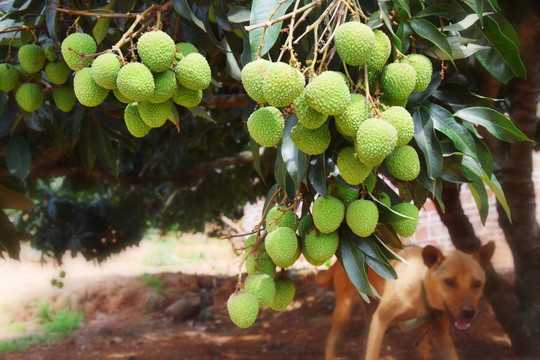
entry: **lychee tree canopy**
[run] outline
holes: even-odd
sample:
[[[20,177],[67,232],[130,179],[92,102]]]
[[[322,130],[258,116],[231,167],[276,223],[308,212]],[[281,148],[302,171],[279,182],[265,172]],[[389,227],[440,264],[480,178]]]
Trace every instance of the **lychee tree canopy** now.
[[[93,36],[97,45],[97,54],[78,54],[83,61],[112,50],[124,64],[137,60],[136,41],[146,31],[161,29],[176,42],[192,43],[211,65],[212,85],[203,91],[201,104],[190,108],[173,105],[167,123],[138,139],[130,134],[124,120],[125,105],[111,91],[101,104],[90,108],[77,102],[69,112],[60,111],[52,94],[57,87],[42,71],[25,77],[22,73],[15,89],[0,93],[0,256],[18,257],[20,240],[31,240],[33,246],[60,260],[67,250],[100,260],[139,241],[145,228],[194,230],[224,214],[232,218],[241,214],[242,205],[264,194],[267,200],[263,215],[277,203],[306,212],[316,196],[326,196],[333,182],[340,182],[377,204],[380,213],[378,229],[366,239],[355,235],[344,222],[340,229],[339,257],[356,286],[365,294],[372,293],[366,278],[365,263],[387,278],[396,276],[387,260],[396,258],[391,248],[401,244],[391,224],[405,218],[377,200],[379,192],[385,191],[394,203],[412,201],[419,209],[429,197],[442,204],[442,180],[468,184],[484,222],[488,213],[487,188],[491,190],[507,213],[508,208],[501,188],[493,173],[494,160],[480,133],[487,132],[504,141],[529,141],[500,110],[496,100],[476,95],[474,77],[486,72],[503,83],[527,75],[519,56],[517,34],[502,15],[496,0],[395,0],[391,1],[215,0],[154,2],[150,1],[70,1],[13,0],[0,3],[0,64],[19,65],[18,50],[27,43],[51,48],[61,62],[61,44],[68,35],[79,31]],[[374,186],[346,185],[335,162],[340,149],[354,145],[355,138],[340,134],[331,115],[325,123],[331,134],[330,144],[322,154],[307,155],[296,146],[290,135],[298,120],[292,106],[280,108],[286,124],[281,140],[275,147],[261,147],[249,137],[246,124],[250,115],[261,106],[247,96],[240,79],[243,66],[258,58],[289,63],[303,74],[307,83],[326,70],[342,72],[351,93],[363,94],[376,119],[386,107],[383,90],[377,80],[369,86],[367,66],[346,65],[335,50],[333,37],[340,24],[357,20],[386,34],[392,46],[387,65],[415,53],[428,56],[434,68],[428,88],[401,100],[414,121],[414,136],[409,143],[419,155],[420,173],[413,181],[401,181],[390,175],[384,165],[372,167]],[[35,112],[23,111],[14,94],[25,82],[38,84],[45,99]],[[260,238],[264,233],[263,225],[255,229]],[[69,72],[68,86],[73,83],[73,72]]]

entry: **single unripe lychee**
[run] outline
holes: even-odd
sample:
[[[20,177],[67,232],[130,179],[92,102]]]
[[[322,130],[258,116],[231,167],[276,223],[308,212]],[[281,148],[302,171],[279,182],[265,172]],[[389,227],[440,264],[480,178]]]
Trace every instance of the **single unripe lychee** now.
[[[365,97],[360,94],[352,94],[350,103],[343,112],[334,116],[336,127],[341,134],[354,137],[360,124],[371,116]]]
[[[244,285],[246,291],[255,295],[258,299],[259,307],[263,307],[268,305],[271,302],[275,295],[275,284],[273,278],[266,274],[256,274],[254,275],[249,275],[246,279]]]
[[[356,155],[354,147],[353,146],[344,148],[338,153],[337,162],[337,166],[339,170],[341,175],[346,182],[351,185],[357,185],[363,182],[371,172],[371,167],[366,165],[360,161]]]
[[[294,283],[291,279],[287,279],[281,276],[279,276],[274,279],[276,291],[275,295],[269,305],[273,310],[277,311],[281,311],[285,309],[291,303],[295,293],[295,287]]]
[[[415,88],[417,75],[415,69],[410,64],[404,63],[391,63],[384,67],[380,78],[382,91],[384,91],[384,95],[391,99],[396,99],[400,100],[408,98]]]
[[[413,138],[414,134],[414,123],[412,118],[409,112],[404,108],[400,106],[393,106],[381,113],[381,119],[385,120],[392,124],[396,129],[398,137],[396,143],[397,147],[405,145]]]
[[[171,100],[167,100],[167,101],[157,104],[147,101],[138,103],[138,108],[140,115],[142,119],[149,127],[154,128],[160,127],[164,125],[171,112],[172,102]]]
[[[320,232],[328,234],[334,232],[339,227],[343,220],[345,215],[345,206],[340,200],[332,196],[325,196],[327,197],[319,196],[314,202],[312,211],[313,221],[316,227]]]
[[[309,129],[305,127],[300,123],[299,123],[293,127],[291,131],[291,139],[296,147],[301,151],[309,155],[315,155],[324,153],[330,144],[331,139],[331,135],[327,124],[322,124],[319,128],[313,129]]]
[[[172,101],[177,104],[188,108],[196,106],[202,101],[202,97],[203,95],[202,90],[194,90],[187,88],[180,84],[178,84],[175,92],[172,98]]]
[[[55,62],[58,58],[58,57],[53,47],[49,45],[47,46],[45,46],[43,50],[44,50],[44,55],[47,61],[50,62]]]
[[[332,195],[342,201],[346,208],[349,204],[358,199],[359,191],[351,189],[346,186],[339,181],[334,180],[330,191]]]
[[[185,42],[180,42],[182,43],[177,43],[175,44],[176,52],[175,60],[179,61],[184,57],[192,53],[198,53],[198,50],[193,44]]]
[[[70,70],[64,61],[60,61],[51,62],[47,63],[44,70],[46,76],[52,83],[57,85],[61,85],[67,82],[69,76]]]
[[[139,138],[144,136],[148,134],[151,129],[142,119],[139,112],[138,108],[138,104],[136,102],[132,102],[125,107],[124,114],[124,118],[126,126],[129,132],[134,136]]]
[[[283,206],[275,206],[269,210],[266,219],[266,228],[267,232],[271,232],[275,230],[280,227],[288,227],[295,231],[298,226],[298,218],[296,214],[293,209],[286,210],[289,208]]]
[[[178,83],[175,74],[172,70],[168,69],[158,74],[154,74],[154,92],[148,101],[155,103],[160,103],[170,99],[174,96],[178,88]]]
[[[97,84],[102,87],[108,89],[113,89],[117,88],[117,77],[119,72],[121,68],[121,62],[115,54],[111,53],[104,53],[106,54],[99,55],[94,61],[91,66],[92,73],[92,77]]]
[[[263,59],[258,59],[245,65],[241,73],[241,78],[242,84],[248,95],[254,100],[259,103],[265,103],[266,101],[263,90],[263,86],[264,76],[268,68],[271,64],[271,62],[267,60]]]
[[[325,123],[328,116],[317,111],[309,106],[305,99],[305,91],[303,91],[297,99],[293,102],[295,112],[297,116],[299,122],[305,127],[309,129],[314,129],[318,128]]]
[[[256,296],[248,292],[242,292],[244,293],[232,294],[227,302],[227,308],[230,318],[234,324],[241,328],[247,328],[251,326],[255,321],[257,317],[259,310],[259,304],[258,300]]]
[[[140,102],[145,101],[152,97],[155,89],[154,78],[151,72],[143,63],[133,62],[122,67],[119,72],[117,78],[117,87],[121,94],[130,99]]]
[[[390,55],[391,51],[391,44],[390,40],[386,34],[379,30],[373,30],[375,38],[374,45],[370,56],[367,61],[368,72],[374,72],[380,70],[386,63]]]
[[[401,62],[410,64],[415,70],[417,75],[416,80],[416,84],[413,92],[421,92],[427,89],[432,77],[433,71],[433,67],[430,59],[425,56],[421,54],[412,54],[407,57],[401,59]]]
[[[311,215],[307,214],[306,214],[299,220],[298,229],[298,235],[302,238],[304,238],[307,232],[310,230],[313,225],[313,223]]]
[[[145,32],[139,39],[137,43],[137,52],[142,62],[153,72],[161,72],[166,70],[172,63],[176,53],[175,43],[169,35],[160,30]]]
[[[303,92],[305,81],[303,74],[297,69],[283,62],[276,62],[271,64],[264,75],[263,88],[264,97],[269,104],[276,107],[282,107],[290,105]]]
[[[265,241],[266,243],[266,250],[275,264],[283,268],[293,265],[298,257],[297,254],[299,244],[294,230],[287,227],[281,227],[267,234]]]
[[[41,105],[43,103],[44,97],[43,93],[41,89],[38,84],[32,83],[27,83],[20,86],[15,93],[15,97],[16,101],[22,109],[28,112],[32,112],[37,110]]]
[[[411,181],[417,178],[420,172],[420,163],[418,155],[415,149],[408,145],[397,147],[385,160],[386,169],[396,179],[404,181]]]
[[[84,105],[90,107],[94,107],[98,105],[104,101],[108,94],[109,90],[99,86],[100,85],[96,84],[92,77],[90,68],[83,68],[76,73],[73,82],[73,86],[75,94],[79,102]]]
[[[375,36],[370,27],[357,21],[350,21],[342,24],[337,28],[334,39],[337,52],[341,59],[348,65],[361,65],[367,61],[373,49],[375,40]]]
[[[415,232],[418,224],[419,216],[419,212],[417,207],[413,204],[404,202],[396,205],[391,208],[395,211],[404,215],[411,217],[412,219],[403,218],[399,220],[392,224],[393,229],[400,235],[406,237],[412,236]]]
[[[92,61],[92,58],[88,58],[81,62],[81,55],[90,55],[96,53],[97,47],[95,40],[90,35],[83,33],[73,33],[64,39],[61,46],[61,52],[65,62],[66,62],[70,69],[77,70],[79,66],[84,67],[89,66]]]
[[[397,132],[394,126],[385,120],[371,118],[362,122],[358,128],[355,144],[358,159],[364,164],[368,166],[375,166],[381,163],[393,150],[397,141]]]
[[[28,44],[21,46],[18,53],[19,63],[28,73],[33,74],[41,70],[45,64],[46,60],[43,50],[39,45],[33,44]]]
[[[361,237],[367,237],[374,232],[377,224],[379,215],[377,207],[373,201],[361,199],[353,202],[347,207],[346,214],[346,222],[350,229],[357,235]]]
[[[348,87],[342,77],[338,72],[330,71],[324,71],[307,85],[305,89],[305,99],[309,106],[317,111],[326,115],[336,115],[344,111],[351,101],[351,96]]]
[[[198,53],[191,53],[178,62],[176,66],[176,76],[180,84],[193,90],[201,90],[205,89],[210,85],[211,79],[211,70],[207,60],[204,56]]]
[[[335,253],[339,244],[339,236],[337,231],[326,234],[313,229],[307,233],[303,242],[303,246],[302,251],[305,257],[317,263],[323,263],[330,259]]]
[[[276,270],[276,266],[273,262],[268,253],[260,249],[254,252],[249,252],[246,261],[246,271],[249,275],[258,274],[268,274],[269,276],[274,277]],[[250,251],[250,249],[245,250]]]
[[[77,100],[74,91],[73,87],[69,85],[64,85],[62,86],[58,86],[53,92],[53,99],[56,105],[61,111],[66,112],[70,112],[73,108]]]
[[[255,142],[262,146],[268,147],[272,147],[279,143],[282,137],[284,130],[284,120],[280,110],[272,106],[268,107],[260,108],[251,114],[247,122],[248,132]]]
[[[0,66],[0,91],[5,91],[5,92],[13,90],[16,87],[19,80],[19,73],[16,67],[8,64],[2,63]]]

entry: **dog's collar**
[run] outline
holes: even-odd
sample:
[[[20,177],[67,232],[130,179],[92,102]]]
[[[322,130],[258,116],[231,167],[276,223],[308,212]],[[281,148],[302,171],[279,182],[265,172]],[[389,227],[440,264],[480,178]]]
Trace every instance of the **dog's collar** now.
[[[426,323],[437,319],[442,314],[442,310],[433,309],[429,304],[427,298],[427,294],[424,282],[423,280],[421,283],[422,298],[426,313],[424,316],[403,321],[398,324],[403,332],[404,331],[412,330]]]

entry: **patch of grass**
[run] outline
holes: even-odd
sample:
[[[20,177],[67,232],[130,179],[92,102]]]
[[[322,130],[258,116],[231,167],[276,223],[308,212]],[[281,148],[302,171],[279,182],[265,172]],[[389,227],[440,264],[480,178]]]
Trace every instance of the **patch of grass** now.
[[[156,277],[145,273],[144,274],[138,277],[137,276],[137,280],[144,282],[147,286],[152,288],[157,294],[161,294],[163,286],[163,281]]]
[[[46,341],[46,337],[41,334],[30,334],[32,335],[27,335],[8,340],[4,340],[0,341],[0,354],[8,352],[20,352],[24,351],[29,347],[35,344]]]
[[[79,312],[74,312],[65,310],[61,310],[51,315],[51,320],[43,324],[44,332],[46,336],[59,336],[63,338],[67,338],[71,333],[73,331],[79,329],[81,324],[84,319],[84,314]]]

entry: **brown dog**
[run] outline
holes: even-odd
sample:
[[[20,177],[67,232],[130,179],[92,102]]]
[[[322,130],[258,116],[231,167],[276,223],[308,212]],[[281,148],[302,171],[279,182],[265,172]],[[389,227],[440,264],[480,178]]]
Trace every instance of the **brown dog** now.
[[[379,350],[386,330],[391,323],[410,321],[430,321],[433,327],[430,335],[433,339],[440,359],[458,359],[449,331],[451,325],[460,330],[466,330],[475,316],[477,303],[482,293],[485,281],[485,271],[489,265],[495,246],[493,242],[489,242],[470,256],[458,250],[445,255],[436,247],[429,245],[423,249],[415,247],[406,248],[398,253],[409,263],[394,262],[393,265],[398,275],[398,280],[391,282],[386,281],[372,271],[369,274],[369,280],[382,297],[373,315],[369,329],[365,360],[379,360]],[[330,269],[317,275],[318,285],[327,286],[333,282],[336,296],[335,307],[332,316],[332,326],[326,342],[325,356],[326,360],[334,359],[336,342],[340,334],[349,321],[357,292],[340,263],[336,262]]]

